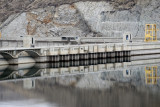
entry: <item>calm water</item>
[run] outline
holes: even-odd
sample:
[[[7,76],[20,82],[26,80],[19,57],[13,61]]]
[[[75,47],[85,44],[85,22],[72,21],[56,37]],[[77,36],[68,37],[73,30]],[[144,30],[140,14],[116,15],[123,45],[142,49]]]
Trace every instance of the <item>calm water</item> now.
[[[22,107],[20,106],[29,107],[159,107],[160,103],[160,78],[159,80],[160,72],[160,63],[160,59],[155,59],[134,61],[130,61],[130,58],[118,58],[114,59],[108,59],[79,61],[75,61],[54,63],[27,64],[23,64],[16,66],[0,66],[0,107]]]

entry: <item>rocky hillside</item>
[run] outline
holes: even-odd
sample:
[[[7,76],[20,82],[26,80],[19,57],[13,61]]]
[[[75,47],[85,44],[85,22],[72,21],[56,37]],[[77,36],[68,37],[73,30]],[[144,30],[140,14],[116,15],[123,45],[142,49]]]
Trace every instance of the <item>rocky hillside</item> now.
[[[146,23],[153,23],[157,24],[160,29],[160,4],[159,0],[0,0],[0,31],[2,32],[2,36],[21,36],[25,35],[44,36],[48,37],[65,36],[111,36],[113,37],[122,36],[124,32],[131,32],[135,36],[139,36],[144,37],[144,27]]]

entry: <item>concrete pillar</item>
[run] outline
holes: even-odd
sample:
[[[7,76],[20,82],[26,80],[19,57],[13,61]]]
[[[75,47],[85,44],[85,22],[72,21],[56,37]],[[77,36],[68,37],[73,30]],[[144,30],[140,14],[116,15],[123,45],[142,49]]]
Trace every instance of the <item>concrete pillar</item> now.
[[[103,53],[103,58],[106,58],[106,53]]]
[[[125,56],[131,56],[131,52],[129,51],[124,52],[126,53]]]
[[[131,56],[131,51],[128,51],[128,56]]]
[[[101,53],[97,53],[97,58],[101,58]]]
[[[84,59],[84,54],[80,54],[80,59]]]
[[[58,56],[60,57],[60,61],[63,61],[63,55]]]
[[[79,60],[79,54],[71,54],[70,56],[70,60]]]
[[[58,62],[56,62],[54,67],[59,68],[60,67],[60,63]]]
[[[88,54],[84,54],[84,58],[82,59],[88,59]]]
[[[68,55],[61,55],[60,57],[59,55],[60,61],[66,61],[70,60],[70,56]]]
[[[66,55],[65,58],[66,61],[69,61],[70,60],[70,56],[68,55]]]
[[[54,58],[53,60],[53,56],[48,56],[48,62],[53,62]]]
[[[111,56],[112,58],[115,57],[115,52],[111,52]]]
[[[111,56],[111,52],[107,52],[107,57],[110,58]]]
[[[17,65],[18,63],[18,58],[13,58],[11,59],[7,59],[8,63],[11,65]]]
[[[70,55],[70,60],[74,59],[73,58],[73,55],[71,53]]]
[[[128,62],[128,57],[124,57],[123,60],[123,62]]]
[[[123,51],[120,52],[120,57],[123,57]]]
[[[51,60],[53,61],[51,62],[56,62],[60,60],[60,56],[58,56],[54,55],[55,56],[52,56]]]
[[[98,54],[96,53],[94,53],[94,59],[97,59],[98,58]]]
[[[126,51],[123,51],[123,56],[126,56]]]
[[[110,63],[111,62],[111,58],[107,58],[106,63]]]
[[[79,60],[79,54],[76,54],[75,57],[76,57],[75,60]]]
[[[49,62],[49,58],[45,56],[39,56],[41,57],[36,57],[35,60],[37,62]]]
[[[89,60],[89,65],[94,65],[98,64],[98,60],[92,59],[93,60]]]
[[[105,58],[106,57],[106,53],[102,52],[103,53],[98,53],[98,58]]]
[[[120,62],[123,62],[123,57],[120,57]]]
[[[48,67],[55,68],[59,68],[60,66],[60,62],[53,62],[55,63],[50,63],[50,66]]]
[[[75,61],[75,66],[79,66],[79,61]]]
[[[119,57],[120,56],[118,51],[115,52],[115,57]]]
[[[98,62],[98,64],[106,64],[107,62],[107,60],[105,59],[99,59]]]
[[[123,52],[121,51],[117,51],[116,53],[115,51],[115,56],[118,57],[123,57]]]
[[[115,63],[116,62],[116,58],[111,58],[110,63]]]
[[[81,60],[80,62],[80,66],[85,66],[89,65],[89,60]]]
[[[131,62],[131,57],[127,57],[127,62]]]
[[[73,66],[73,61],[70,61],[70,66]]]
[[[123,62],[123,57],[119,57],[115,58],[116,60],[116,62]]]
[[[86,54],[80,54],[79,57],[79,59],[88,59],[88,56],[90,55]]]
[[[89,53],[89,59],[92,59],[92,53]]]
[[[74,55],[72,54],[70,54],[70,60],[74,60]]]

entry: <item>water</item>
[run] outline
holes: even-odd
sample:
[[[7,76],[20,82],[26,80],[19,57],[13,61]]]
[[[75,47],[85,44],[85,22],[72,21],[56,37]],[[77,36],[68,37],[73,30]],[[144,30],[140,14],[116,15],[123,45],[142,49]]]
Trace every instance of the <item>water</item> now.
[[[55,63],[23,64],[16,66],[0,66],[0,107],[56,107],[159,107],[160,103],[160,78],[159,80],[160,72],[160,59],[148,59],[144,60],[130,61],[130,58],[117,58],[115,59],[107,59],[93,60],[79,61],[61,62]]]

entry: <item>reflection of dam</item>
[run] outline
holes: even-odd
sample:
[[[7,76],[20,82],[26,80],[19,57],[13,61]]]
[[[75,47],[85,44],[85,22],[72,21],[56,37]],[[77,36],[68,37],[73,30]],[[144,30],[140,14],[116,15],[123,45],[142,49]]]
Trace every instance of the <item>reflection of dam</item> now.
[[[43,79],[26,79],[22,81],[12,82],[6,82],[0,83],[1,88],[2,87],[6,87],[7,89],[14,90],[14,93],[17,93],[24,96],[26,98],[31,98],[29,99],[36,98],[40,99],[42,98],[46,101],[48,102],[57,104],[63,107],[65,104],[65,107],[100,107],[113,106],[117,107],[117,105],[120,107],[140,107],[142,106],[138,106],[142,103],[147,107],[158,107],[156,103],[154,103],[155,101],[160,99],[159,86],[152,85],[152,87],[145,84],[145,79],[143,79],[143,75],[145,78],[145,72],[143,71],[145,67],[145,65],[141,65],[143,66],[130,66],[129,68],[132,72],[130,76],[124,77],[123,76],[123,71],[113,70],[106,72],[95,73],[91,73],[86,75],[70,76],[67,79],[67,76],[63,77],[58,77]],[[5,91],[1,92],[0,91],[0,95],[4,95]],[[103,84],[97,83],[96,81],[102,82],[106,84]],[[13,98],[10,100],[15,100],[20,99],[19,97],[15,99]],[[63,80],[71,82],[69,83],[64,83],[64,81]],[[108,85],[107,86],[104,90],[103,87],[104,85]],[[150,90],[155,90],[151,93],[149,93]],[[97,88],[92,88],[97,84]],[[0,97],[0,101],[4,98]],[[82,82],[85,81],[86,85]],[[150,102],[147,105],[146,102]],[[84,88],[83,85],[85,85],[86,86]],[[89,85],[94,85],[90,88],[91,86]],[[144,84],[140,83],[143,82]],[[108,84],[111,83],[113,84]],[[118,103],[113,103],[116,102]],[[125,106],[124,105],[125,102]]]
[[[160,59],[154,59],[131,61],[130,63],[130,57],[125,57],[127,58],[115,58],[109,59],[91,60],[74,61],[66,62],[47,63],[41,63],[26,65],[26,64],[15,66],[9,66],[4,69],[4,67],[2,67],[0,78],[1,80],[20,79],[25,78],[46,77],[51,76],[51,77],[67,75],[83,74],[87,73],[91,73],[99,71],[110,71],[119,70],[123,71],[123,76],[125,77],[129,77],[131,74],[131,70],[129,69],[135,66],[135,65],[139,65],[150,64],[155,63],[155,64],[160,62]]]
[[[100,107],[113,106],[117,107],[117,105],[120,107],[141,107],[142,102],[146,107],[159,107],[154,102],[160,99],[160,95],[159,91],[160,87],[160,82],[157,78],[157,85],[147,85],[145,79],[146,79],[145,70],[146,67],[157,67],[152,71],[157,71],[157,76],[160,75],[160,71],[159,67],[160,59],[151,59],[145,60],[131,61],[124,59],[113,59],[112,62],[107,61],[107,64],[105,60],[92,60],[67,62],[51,63],[42,63],[30,65],[19,65],[19,67],[15,66],[3,67],[1,71],[5,71],[5,68],[11,71],[9,78],[8,79],[7,74],[4,81],[2,77],[1,79],[0,86],[3,90],[0,91],[0,95],[3,96],[8,95],[10,99],[9,101],[15,100],[28,99],[42,99],[47,102],[56,104],[63,107],[65,104],[65,107]],[[11,98],[10,96],[16,93],[22,97],[17,97]],[[4,89],[8,89],[14,91],[9,93]],[[13,74],[17,74],[17,77],[11,78]],[[0,97],[0,100],[4,100],[6,98]],[[12,81],[5,81],[10,79]],[[97,72],[101,70],[103,72]],[[74,74],[80,74],[78,75],[72,75]],[[39,79],[36,78],[39,77]]]
[[[145,69],[145,76],[146,84],[157,84],[157,80],[160,79],[160,76],[157,75],[157,71],[158,67],[157,66],[153,66],[149,67],[151,66],[146,66]]]
[[[70,71],[66,71],[69,73],[76,72],[78,73],[81,68],[81,72],[85,71],[84,70],[84,66],[93,65],[102,64],[111,63],[126,62],[130,61],[130,58],[128,57],[124,58],[114,58],[110,59],[90,60],[74,61],[66,62],[47,63],[28,64],[24,64],[16,66],[12,66],[4,67],[1,66],[1,73],[0,77],[2,80],[7,79],[14,79],[19,78],[32,77],[43,76],[47,75],[45,73],[49,71],[49,69],[53,70],[54,69],[61,69],[60,74],[64,74],[62,72],[66,73],[62,70],[68,69],[69,66]],[[52,76],[54,72],[51,71],[49,75]],[[92,72],[93,68],[90,67],[90,71]],[[95,68],[94,70],[96,70]]]

